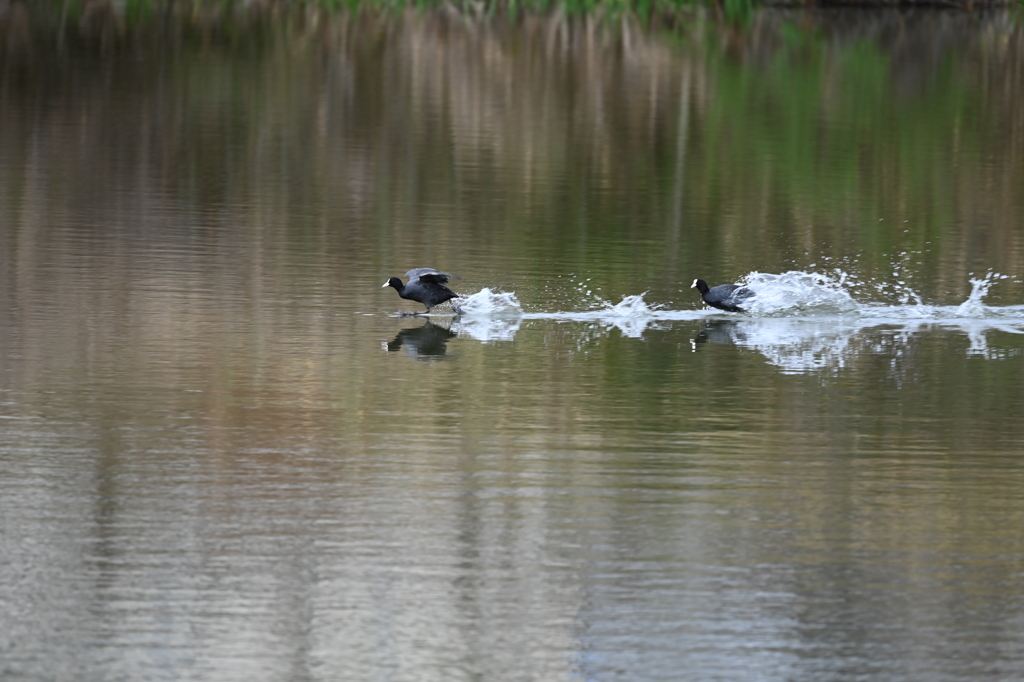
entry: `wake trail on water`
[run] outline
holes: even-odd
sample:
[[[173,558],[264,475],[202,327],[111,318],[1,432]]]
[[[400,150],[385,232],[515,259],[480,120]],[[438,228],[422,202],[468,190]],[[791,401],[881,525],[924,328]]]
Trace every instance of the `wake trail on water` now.
[[[453,307],[458,316],[452,331],[481,340],[510,340],[525,320],[543,320],[589,322],[603,327],[616,328],[626,337],[638,337],[661,322],[694,321],[727,321],[740,324],[744,333],[762,337],[767,335],[782,343],[827,327],[847,333],[867,327],[893,324],[908,329],[921,325],[954,326],[974,336],[991,328],[1024,335],[1024,305],[990,306],[983,301],[993,286],[1011,277],[994,272],[969,280],[973,288],[967,299],[958,305],[930,305],[901,278],[888,282],[865,280],[838,268],[824,272],[795,270],[777,274],[752,271],[737,282],[755,292],[741,313],[729,313],[703,307],[689,289],[680,289],[681,300],[673,304],[647,302],[648,292],[626,295],[618,303],[601,298],[586,282],[566,286],[563,299],[566,307],[583,306],[582,310],[525,311],[515,292],[503,292],[485,288],[461,298]]]
[[[597,302],[598,307],[581,311],[525,312],[514,292],[496,292],[485,288],[461,300],[456,310],[460,316],[456,331],[478,338],[481,333],[489,340],[514,334],[522,320],[546,320],[591,322],[618,327],[626,336],[637,337],[661,315],[657,305],[648,304],[644,299],[645,293],[625,296],[619,303],[613,303],[600,298],[587,291],[586,295]]]
[[[454,308],[457,313],[468,318],[543,319],[589,321],[635,319],[689,320],[712,316],[733,319],[770,317],[785,318],[881,318],[909,320],[981,319],[1024,324],[1024,305],[996,307],[986,305],[983,300],[994,285],[1011,277],[993,272],[979,278],[971,278],[972,292],[962,304],[951,306],[929,305],[902,280],[894,284],[861,281],[855,276],[838,269],[828,272],[789,271],[781,274],[750,272],[737,282],[756,294],[745,301],[743,313],[728,313],[708,308],[672,308],[667,304],[646,302],[647,292],[625,296],[617,303],[603,299],[584,286],[579,289],[579,297],[588,308],[581,310],[557,311],[525,311],[514,292],[497,292],[487,288],[463,297]],[[872,290],[896,295],[897,303],[861,301],[853,294]]]

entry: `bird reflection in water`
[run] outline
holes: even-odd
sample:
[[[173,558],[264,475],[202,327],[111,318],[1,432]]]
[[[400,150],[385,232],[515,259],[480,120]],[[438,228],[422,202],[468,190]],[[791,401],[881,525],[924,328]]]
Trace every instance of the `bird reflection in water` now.
[[[709,321],[691,341],[692,350],[697,351],[700,345],[709,343],[736,346],[757,351],[771,364],[787,374],[798,374],[822,372],[835,372],[843,369],[852,358],[875,352],[878,345],[903,344],[913,338],[913,333],[893,334],[889,325],[881,325],[888,328],[877,333],[869,333],[872,323],[854,318],[800,319],[772,318],[739,321],[723,320]],[[913,353],[902,350],[893,353],[901,363],[912,357]]]
[[[715,320],[707,323],[691,342],[692,351],[697,352],[699,344],[713,343],[731,345],[736,344],[736,334],[739,327],[739,323],[731,320]]]
[[[447,344],[449,340],[458,336],[447,327],[425,319],[424,324],[404,328],[397,333],[393,340],[382,343],[382,348],[389,352],[404,351],[406,355],[423,360],[436,360],[447,357]]]

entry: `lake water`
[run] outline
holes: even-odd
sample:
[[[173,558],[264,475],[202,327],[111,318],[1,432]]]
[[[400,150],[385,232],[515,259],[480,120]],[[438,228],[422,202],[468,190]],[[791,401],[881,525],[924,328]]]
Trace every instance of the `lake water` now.
[[[84,18],[59,35],[12,8],[0,19],[0,344],[0,676],[5,680],[1019,680],[1024,666],[1024,320],[1024,28],[1017,13],[756,12],[731,24],[697,12],[678,25],[556,18],[468,19],[441,13],[278,17],[239,28],[198,23],[176,33]],[[383,281],[423,265],[459,274],[460,315],[444,305],[422,318]],[[744,283],[757,293],[744,314],[705,309],[690,282]]]

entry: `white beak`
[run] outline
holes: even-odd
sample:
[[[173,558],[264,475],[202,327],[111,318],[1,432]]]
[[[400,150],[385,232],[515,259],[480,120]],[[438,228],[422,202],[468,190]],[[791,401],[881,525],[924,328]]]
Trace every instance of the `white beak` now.
[[[697,280],[695,279],[692,284],[690,288],[695,288],[697,285]]]
[[[389,281],[384,283],[384,285],[382,285],[382,288],[388,287],[390,282],[390,279]]]

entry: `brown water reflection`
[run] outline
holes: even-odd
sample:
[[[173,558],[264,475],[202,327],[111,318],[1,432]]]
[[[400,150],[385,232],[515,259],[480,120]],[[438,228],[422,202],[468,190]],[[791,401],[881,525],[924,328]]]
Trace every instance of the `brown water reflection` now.
[[[1019,175],[1020,28],[1011,14],[959,15],[759,12],[744,31],[698,15],[675,31],[561,18],[479,22],[444,15],[343,15],[269,27],[256,38],[173,34],[158,42],[66,38],[65,54],[18,47],[8,20],[0,78],[0,555],[0,671],[15,679],[678,679],[681,670],[701,679],[846,679],[1011,680],[1021,667],[1024,380]],[[828,275],[840,267],[853,307],[739,316],[702,312],[687,284],[698,274],[718,283],[759,271]],[[383,279],[419,265],[458,272],[462,292],[515,290],[521,308],[460,317],[407,318]]]
[[[826,256],[858,259],[861,269],[878,276],[905,252],[932,300],[960,303],[968,294],[967,273],[978,270],[1021,272],[1019,126],[1014,106],[1019,88],[1020,33],[1010,14],[949,15],[944,13],[764,12],[743,34],[696,19],[672,38],[648,40],[637,26],[580,21],[469,22],[440,15],[425,18],[367,15],[298,26],[275,40],[171,45],[166,52],[84,57],[52,64],[39,54],[6,63],[4,147],[20,184],[34,177],[56,184],[107,223],[116,206],[136,205],[149,230],[159,229],[160,202],[195,201],[215,218],[266,226],[292,246],[316,251],[329,244],[347,264],[371,258],[382,272],[393,262],[438,262],[452,257],[436,245],[460,241],[459,266],[495,249],[505,253],[504,284],[522,270],[535,277],[610,260],[608,280],[631,293],[634,257],[646,264],[655,285],[696,269],[733,277],[753,269],[777,271],[781,262],[804,266]]]

